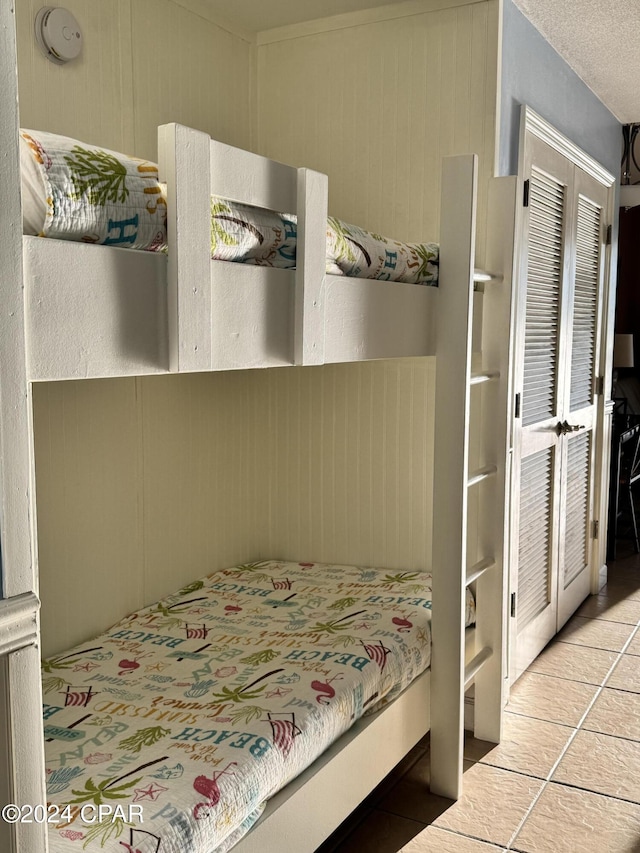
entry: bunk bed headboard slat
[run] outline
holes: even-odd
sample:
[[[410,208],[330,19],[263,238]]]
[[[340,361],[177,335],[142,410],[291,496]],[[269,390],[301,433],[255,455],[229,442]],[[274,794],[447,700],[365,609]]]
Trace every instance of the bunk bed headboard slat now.
[[[297,213],[297,169],[241,149],[230,146],[215,140],[210,140],[210,160],[211,194],[232,200],[284,213]]]
[[[211,240],[210,217],[209,136],[205,133],[174,123],[158,127],[159,175],[172,189],[167,194],[167,224],[168,266],[167,273],[170,371],[195,371],[211,369],[211,289],[208,285],[210,278],[210,254]],[[191,282],[191,286],[185,287],[183,282]]]

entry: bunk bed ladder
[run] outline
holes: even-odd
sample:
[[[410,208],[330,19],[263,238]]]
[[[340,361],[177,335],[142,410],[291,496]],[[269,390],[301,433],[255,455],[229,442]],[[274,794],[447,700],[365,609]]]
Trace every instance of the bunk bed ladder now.
[[[515,186],[511,178],[493,179],[490,185],[487,262],[498,273],[479,276],[485,282],[484,293],[474,293],[474,277],[477,159],[473,155],[445,159],[443,169],[440,253],[440,286],[437,337],[434,476],[433,617],[431,740],[431,793],[456,799],[461,795],[465,690],[475,685],[474,735],[493,742],[500,741],[504,693],[506,617],[506,591],[504,560],[507,531],[507,484],[509,461],[509,370],[511,347],[511,277],[515,207]],[[475,655],[465,663],[465,592],[473,585],[476,601]],[[473,355],[474,302],[482,311],[482,354]],[[470,470],[470,437],[475,431],[472,449],[479,466]],[[471,492],[480,492],[473,502],[474,516],[469,518]],[[470,520],[476,523],[472,542]]]

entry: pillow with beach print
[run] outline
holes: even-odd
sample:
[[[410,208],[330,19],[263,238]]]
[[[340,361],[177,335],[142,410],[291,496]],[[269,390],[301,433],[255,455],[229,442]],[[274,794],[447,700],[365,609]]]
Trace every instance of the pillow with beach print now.
[[[36,232],[41,236],[129,248],[159,251],[166,247],[166,193],[158,178],[158,168],[156,164],[48,132],[22,130],[20,134],[22,164],[28,162],[32,175],[34,166],[43,184],[46,202],[42,227]]]

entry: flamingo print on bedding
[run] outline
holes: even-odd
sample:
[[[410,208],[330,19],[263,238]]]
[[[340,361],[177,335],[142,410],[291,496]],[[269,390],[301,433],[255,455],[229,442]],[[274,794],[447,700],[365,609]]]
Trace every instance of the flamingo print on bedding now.
[[[307,563],[263,561],[216,572],[131,615],[95,639],[43,661],[44,723],[48,802],[60,819],[48,826],[51,853],[137,850],[141,853],[221,853],[231,848],[259,817],[267,798],[293,779],[359,718],[394,699],[430,662],[431,575],[418,571],[397,571]],[[474,622],[474,600],[467,595],[467,623]],[[100,806],[105,818],[97,821]]]

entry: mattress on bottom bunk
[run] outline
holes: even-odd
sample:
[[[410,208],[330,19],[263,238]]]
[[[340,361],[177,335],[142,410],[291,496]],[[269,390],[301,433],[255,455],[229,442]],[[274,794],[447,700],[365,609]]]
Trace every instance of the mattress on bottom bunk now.
[[[128,617],[97,638],[43,662],[45,749],[49,811],[50,852],[135,850],[144,853],[219,853],[232,847],[259,817],[267,798],[293,779],[361,716],[394,699],[430,662],[431,575],[417,571],[405,572],[318,564],[264,561],[217,572]],[[474,600],[467,595],[467,625],[474,621]]]
[[[24,234],[154,251],[166,250],[166,189],[158,180],[158,168],[156,164],[50,133],[22,130],[20,136]],[[439,247],[432,243],[404,243],[389,239],[331,217],[327,224],[327,272],[332,274],[419,284],[437,284]],[[296,260],[297,221],[295,215],[273,212],[212,196],[211,205],[211,257],[216,259],[282,268],[294,268]]]

